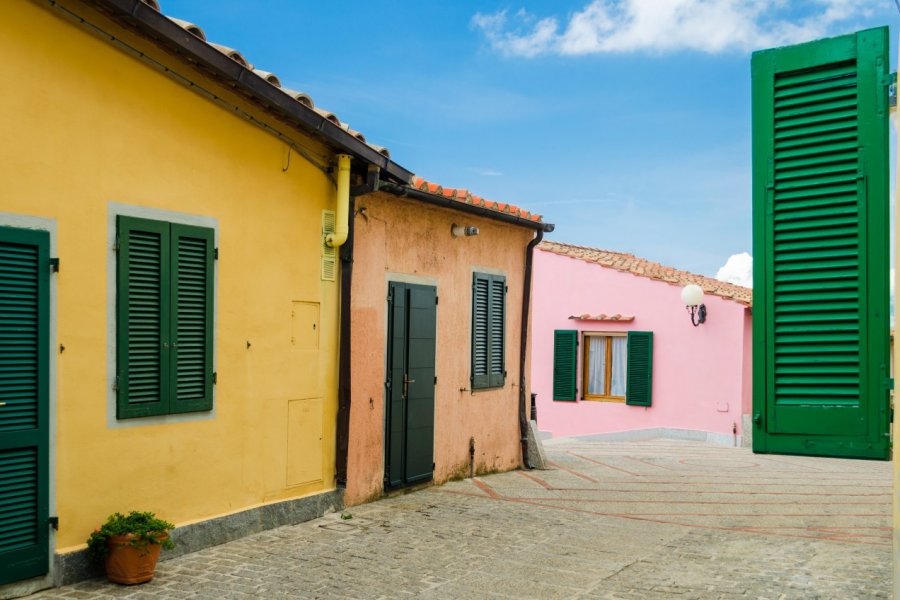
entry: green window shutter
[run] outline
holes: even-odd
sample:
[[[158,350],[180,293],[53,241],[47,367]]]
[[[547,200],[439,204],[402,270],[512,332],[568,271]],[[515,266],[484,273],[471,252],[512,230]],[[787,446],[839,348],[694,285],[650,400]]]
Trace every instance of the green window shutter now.
[[[117,301],[117,417],[121,419],[166,414],[169,410],[168,387],[169,331],[170,309],[169,302],[169,225],[162,222],[130,217],[118,216]]]
[[[213,406],[213,364],[212,360],[213,322],[213,305],[214,233],[212,229],[176,224],[171,224],[172,279],[171,284],[172,346],[170,370],[172,374],[170,385],[171,400],[170,412],[177,413],[211,410]]]
[[[489,329],[488,325],[490,298],[490,277],[480,273],[475,273],[473,279],[472,326],[472,352],[471,383],[472,389],[490,387],[490,378],[488,354],[489,350]]]
[[[472,330],[472,360],[471,381],[473,389],[496,387],[502,387],[505,383],[505,322],[506,280],[505,276],[475,273],[473,277]]]
[[[626,394],[626,404],[640,406],[650,406],[652,399],[652,360],[653,338],[652,332],[630,331],[628,335],[628,348]]]
[[[489,374],[491,387],[502,387],[505,383],[505,315],[506,281],[505,277],[495,275],[490,277],[489,320]]]
[[[554,336],[553,385],[553,400],[564,401],[576,401],[577,357],[577,330],[555,330]]]
[[[888,252],[888,134],[887,111],[888,31],[886,27],[794,46],[763,51],[753,54],[753,184],[754,290],[753,327],[754,413],[760,415],[753,437],[754,450],[883,458],[888,456],[888,393],[884,368],[889,363]]]

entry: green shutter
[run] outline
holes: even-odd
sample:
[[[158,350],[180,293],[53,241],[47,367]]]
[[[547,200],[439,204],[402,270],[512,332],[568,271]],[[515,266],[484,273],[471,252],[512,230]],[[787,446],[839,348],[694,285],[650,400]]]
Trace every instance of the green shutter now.
[[[171,354],[171,412],[176,413],[211,410],[213,406],[213,365],[212,361],[213,309],[214,232],[210,229],[176,224],[172,224],[172,295],[171,302],[173,350]]]
[[[577,357],[577,330],[555,330],[554,336],[553,383],[553,400],[564,401],[576,401]]]
[[[117,316],[117,418],[122,419],[166,414],[212,410],[213,371],[212,360],[214,273],[214,233],[211,229],[123,216],[118,216]]]
[[[471,381],[473,389],[504,386],[505,380],[505,310],[506,280],[505,276],[475,273],[473,277],[472,330],[472,360]]]
[[[122,419],[164,414],[169,412],[168,392],[169,326],[170,321],[169,288],[169,224],[152,220],[118,216],[117,322],[117,418]]]
[[[45,574],[48,569],[48,552],[49,368],[49,236],[47,232],[0,227],[0,585]]]
[[[887,454],[888,408],[888,264],[887,27],[753,54],[754,287],[754,413],[759,415],[753,438],[755,451],[886,458]]]
[[[495,275],[490,277],[489,320],[489,375],[491,387],[502,387],[505,382],[505,313],[506,281],[505,277]]]
[[[650,406],[652,401],[652,362],[653,336],[652,332],[628,331],[627,381],[626,386],[626,404],[640,406]]]
[[[471,381],[472,389],[486,388],[490,385],[488,354],[489,350],[488,346],[489,336],[488,322],[490,291],[490,280],[487,275],[475,273],[473,279],[472,330],[472,358]]]

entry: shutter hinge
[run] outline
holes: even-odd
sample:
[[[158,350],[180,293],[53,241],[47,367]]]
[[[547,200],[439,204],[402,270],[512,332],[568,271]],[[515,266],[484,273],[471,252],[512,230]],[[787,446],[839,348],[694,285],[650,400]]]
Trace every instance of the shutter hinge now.
[[[48,519],[48,524],[56,531],[58,531],[59,527],[59,517],[57,516],[50,516]]]
[[[118,233],[117,233],[115,237],[114,243],[112,248],[114,252],[118,252],[120,249],[120,237]]]
[[[219,250],[217,246],[215,249],[214,247],[214,260],[218,260],[219,258]]]
[[[213,385],[217,384],[217,372],[213,372],[212,375],[212,381]]]
[[[504,292],[507,293],[508,293],[509,288],[508,285],[505,285],[504,288]]]
[[[436,375],[434,378],[434,384],[436,385],[438,381],[438,379]]]
[[[435,298],[435,305],[438,305],[439,301],[439,297],[437,295]]]
[[[59,273],[60,263],[60,259],[57,257],[55,257],[50,259],[49,261],[51,272]]]
[[[887,82],[889,105],[891,107],[897,107],[897,72],[891,72],[887,77]]]
[[[119,390],[120,378],[119,376],[116,376],[113,385],[113,391],[117,391]]]

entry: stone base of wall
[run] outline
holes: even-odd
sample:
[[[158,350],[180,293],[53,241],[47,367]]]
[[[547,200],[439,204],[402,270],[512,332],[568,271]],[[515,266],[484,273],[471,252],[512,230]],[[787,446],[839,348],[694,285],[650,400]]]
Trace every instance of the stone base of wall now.
[[[228,515],[179,527],[171,533],[176,548],[162,553],[160,560],[166,560],[277,527],[296,524],[320,517],[327,513],[343,509],[343,489],[312,496],[269,504]],[[49,587],[67,585],[89,578],[104,576],[103,570],[89,562],[86,549],[63,554],[57,554],[53,557],[52,578],[47,576],[0,586],[0,600],[24,596]]]
[[[700,441],[723,446],[736,447],[742,447],[743,440],[741,435],[737,436],[736,441],[734,435],[693,430],[670,428],[649,428],[645,429],[578,436],[574,436],[570,439],[576,439],[588,441],[640,441],[661,438]]]

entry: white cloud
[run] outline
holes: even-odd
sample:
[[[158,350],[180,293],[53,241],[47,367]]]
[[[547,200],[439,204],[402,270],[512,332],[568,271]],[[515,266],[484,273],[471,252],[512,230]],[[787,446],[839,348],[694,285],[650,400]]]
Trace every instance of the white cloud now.
[[[752,288],[753,262],[752,256],[746,252],[731,255],[723,266],[719,268],[715,277],[716,279],[743,286]]]
[[[493,49],[510,56],[532,57],[544,54],[575,55],[645,51],[655,52],[696,51],[713,54],[732,50],[745,51],[811,40],[836,33],[836,25],[871,14],[871,0],[806,0],[802,2],[786,0],[592,0],[582,9],[570,15],[563,25],[557,17],[538,18],[521,9],[511,16],[506,10],[488,14],[476,13],[472,19],[472,25],[483,32]],[[797,6],[803,6],[805,16],[796,17]]]

